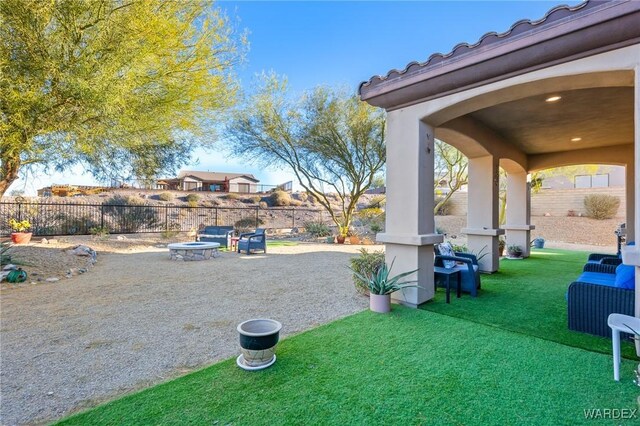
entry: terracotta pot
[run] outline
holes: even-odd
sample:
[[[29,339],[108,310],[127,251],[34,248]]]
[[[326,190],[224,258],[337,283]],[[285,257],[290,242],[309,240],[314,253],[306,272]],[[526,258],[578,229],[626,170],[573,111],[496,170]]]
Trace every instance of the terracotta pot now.
[[[15,232],[11,234],[11,239],[14,244],[26,244],[30,242],[32,236],[31,232]]]
[[[337,243],[340,244],[344,244],[344,243],[346,239],[346,237],[344,236],[337,236],[336,239]]]
[[[374,312],[381,313],[387,313],[391,311],[390,304],[390,294],[382,295],[370,294],[370,310]]]

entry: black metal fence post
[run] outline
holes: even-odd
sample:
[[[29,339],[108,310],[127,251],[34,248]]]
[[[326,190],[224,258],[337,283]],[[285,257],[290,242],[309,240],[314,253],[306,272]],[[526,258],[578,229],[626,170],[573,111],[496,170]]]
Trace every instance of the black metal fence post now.
[[[259,226],[259,206],[256,206],[255,209],[256,210],[255,214],[255,218],[256,230]]]
[[[295,228],[295,216],[296,210],[294,207],[292,210],[292,229]]]
[[[100,214],[101,212],[100,221],[100,226],[103,231],[104,229],[104,205],[103,203],[100,207]]]

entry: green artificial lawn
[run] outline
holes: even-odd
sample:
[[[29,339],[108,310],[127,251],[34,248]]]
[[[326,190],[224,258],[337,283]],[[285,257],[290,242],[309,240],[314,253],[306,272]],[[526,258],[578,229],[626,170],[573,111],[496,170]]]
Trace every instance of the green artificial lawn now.
[[[279,240],[267,240],[267,246],[271,247],[288,246],[295,246],[299,245],[299,242],[295,241]]]
[[[632,383],[632,370],[637,363],[623,360],[621,382],[613,382],[610,356],[571,347],[525,335],[445,315],[395,306],[391,314],[385,315],[363,312],[284,340],[277,347],[277,362],[265,371],[244,372],[230,359],[180,378],[122,398],[59,422],[65,425],[228,425],[326,424],[331,425],[388,425],[439,424],[489,425],[534,424],[545,425],[602,424],[596,421],[585,421],[585,410],[611,408],[632,410],[637,408],[638,387]]]
[[[551,249],[534,249],[530,258],[522,260],[501,260],[499,272],[488,275],[481,275],[481,290],[477,298],[472,298],[466,293],[458,300],[452,292],[451,304],[445,304],[444,289],[439,289],[434,300],[422,305],[423,309],[537,337],[589,350],[610,354],[612,349],[610,339],[590,335],[568,330],[567,305],[565,297],[569,284],[579,276],[589,253]],[[623,356],[636,360],[634,347],[631,343],[623,342]]]

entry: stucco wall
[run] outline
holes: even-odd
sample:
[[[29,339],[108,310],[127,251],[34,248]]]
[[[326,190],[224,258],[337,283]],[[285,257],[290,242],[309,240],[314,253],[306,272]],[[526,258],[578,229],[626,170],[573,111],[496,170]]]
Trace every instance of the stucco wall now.
[[[625,193],[624,188],[597,188],[575,189],[558,189],[554,190],[546,189],[532,195],[531,216],[543,216],[547,213],[554,217],[568,216],[568,210],[573,210],[577,214],[585,214],[584,203],[584,196],[591,194],[607,194],[619,197],[620,201],[620,205],[616,217],[621,218],[625,218]],[[467,192],[457,192],[450,198],[448,214],[453,215],[467,215]]]

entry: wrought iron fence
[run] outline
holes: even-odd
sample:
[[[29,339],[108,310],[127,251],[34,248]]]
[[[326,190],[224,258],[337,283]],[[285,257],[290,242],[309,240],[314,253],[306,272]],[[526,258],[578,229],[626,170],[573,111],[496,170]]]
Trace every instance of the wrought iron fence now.
[[[209,225],[232,226],[239,228],[252,228],[261,227],[282,229],[301,227],[308,222],[322,222],[330,225],[329,216],[322,210],[297,208],[223,207],[186,206],[141,204],[115,204],[60,203],[25,200],[24,201],[0,202],[0,235],[5,236],[11,233],[8,223],[8,219],[29,220],[32,226],[31,231],[37,236],[70,235],[87,235],[92,233],[92,229],[101,228],[117,234],[146,233],[154,233],[166,231],[187,231]]]

